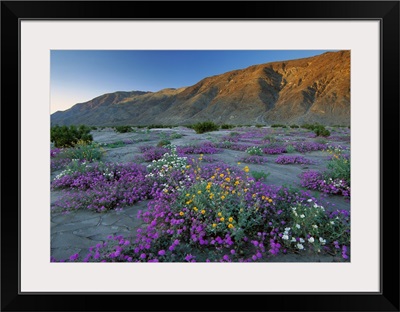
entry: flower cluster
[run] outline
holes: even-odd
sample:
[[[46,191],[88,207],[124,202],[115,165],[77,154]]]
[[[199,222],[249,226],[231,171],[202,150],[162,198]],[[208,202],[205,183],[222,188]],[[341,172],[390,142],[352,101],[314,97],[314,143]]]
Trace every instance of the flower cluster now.
[[[52,148],[50,151],[50,166],[51,172],[52,172],[63,169],[71,162],[71,158],[67,157],[64,152],[65,152],[65,149],[57,148]]]
[[[295,142],[293,145],[297,152],[304,153],[315,151],[321,151],[326,149],[326,145],[321,143],[314,142],[310,142],[304,141],[306,142]]]
[[[279,234],[285,247],[289,250],[310,250],[316,253],[320,253],[324,250],[328,249],[332,252],[337,253],[338,246],[347,244],[350,240],[349,233],[349,212],[336,210],[334,213],[326,212],[324,207],[318,204],[309,198],[306,202],[299,202],[291,208],[290,215],[290,221],[286,223],[283,231]]]
[[[205,142],[204,144],[198,145],[180,146],[176,147],[176,152],[177,150],[178,155],[183,156],[189,154],[215,154],[220,152],[220,149],[216,147],[213,143],[209,142]]]
[[[283,156],[278,156],[275,161],[277,164],[281,164],[285,165],[288,164],[314,164],[315,162],[311,160],[305,158],[301,156],[293,156],[281,155]]]
[[[149,162],[157,160],[161,158],[162,158],[165,153],[169,152],[169,149],[165,147],[144,146],[143,146],[139,147],[139,148],[142,153],[142,158],[143,156],[144,161]]]
[[[250,147],[246,149],[246,153],[253,156],[255,155],[257,156],[261,156],[263,154],[263,150],[259,147],[257,146],[254,146]]]
[[[123,207],[148,198],[151,190],[150,184],[146,178],[146,167],[134,163],[120,164],[93,164],[81,163],[81,171],[65,171],[54,179],[51,184],[52,189],[60,189],[64,190],[63,196],[52,205],[52,209],[56,210],[91,209],[101,212],[112,209],[119,209]]]
[[[267,157],[255,156],[247,156],[245,157],[241,158],[240,157],[239,162],[247,163],[258,164],[264,164],[268,162]]]
[[[350,187],[345,180],[341,179],[324,178],[323,174],[317,171],[305,171],[300,176],[301,182],[301,186],[302,186],[308,189],[320,191],[327,194],[333,194],[342,195],[345,197],[350,197]]]
[[[287,153],[287,151],[286,147],[282,146],[283,147],[269,147],[263,148],[263,153],[272,155],[277,154]]]

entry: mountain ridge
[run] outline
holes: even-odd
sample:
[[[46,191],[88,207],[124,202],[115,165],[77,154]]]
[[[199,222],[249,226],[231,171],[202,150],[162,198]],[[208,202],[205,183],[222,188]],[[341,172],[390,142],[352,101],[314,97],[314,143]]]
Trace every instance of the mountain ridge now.
[[[186,125],[208,120],[221,124],[261,124],[270,125],[276,123],[292,124],[311,123],[317,122],[326,125],[350,125],[350,51],[345,50],[336,52],[326,52],[320,55],[293,60],[281,61],[252,65],[246,68],[229,71],[218,75],[206,77],[193,85],[179,88],[165,88],[156,92],[144,91],[120,91],[104,94],[84,103],[77,103],[69,109],[51,114],[51,123],[60,125],[83,124],[97,126],[138,125],[161,124],[170,125]]]

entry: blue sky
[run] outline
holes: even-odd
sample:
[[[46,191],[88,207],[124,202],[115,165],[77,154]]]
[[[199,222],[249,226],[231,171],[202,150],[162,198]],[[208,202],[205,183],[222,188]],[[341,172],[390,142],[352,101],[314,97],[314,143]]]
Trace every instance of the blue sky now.
[[[51,93],[51,113],[65,110],[76,104],[88,101],[103,94],[118,91],[156,91],[166,88],[178,88],[192,85],[206,77],[221,74],[232,70],[245,68],[252,65],[315,56],[328,51],[326,50],[51,50],[51,59],[50,87]]]

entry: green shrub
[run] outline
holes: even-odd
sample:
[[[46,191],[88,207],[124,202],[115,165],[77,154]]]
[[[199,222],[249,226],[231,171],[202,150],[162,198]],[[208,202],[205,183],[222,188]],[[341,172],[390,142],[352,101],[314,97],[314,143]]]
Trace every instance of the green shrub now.
[[[51,127],[51,135],[50,133],[51,141],[55,147],[59,148],[66,147],[72,147],[76,145],[78,141],[82,141],[88,143],[93,141],[93,137],[90,133],[91,129],[85,125],[81,125],[77,127],[74,124],[69,127],[65,126],[60,126],[56,125],[56,126]]]
[[[299,128],[299,126],[295,124],[291,125],[290,124],[290,128]]]
[[[180,133],[172,133],[169,137],[169,139],[178,139],[183,137],[184,136]]]
[[[256,127],[259,128],[263,127],[265,125],[260,124],[256,124]]]
[[[154,124],[149,125],[147,127],[148,129],[161,128],[172,128],[172,126],[170,125]]]
[[[222,124],[221,127],[221,129],[231,129],[235,127],[234,125],[228,124]]]
[[[65,151],[65,155],[69,158],[79,160],[86,160],[90,162],[95,161],[97,161],[101,159],[103,154],[103,150],[100,148],[98,144],[94,143],[87,144],[86,142],[82,141],[78,141],[73,148],[71,148]]]
[[[316,135],[319,136],[327,137],[330,136],[330,132],[329,130],[325,128],[326,127],[320,124],[316,123],[314,124],[304,124],[303,123],[302,128],[310,130],[315,132]]]
[[[223,148],[230,148],[233,144],[232,142],[228,141],[225,140],[225,141],[220,142],[220,147]]]
[[[267,173],[259,171],[251,171],[251,174],[253,178],[257,181],[265,181],[270,174],[271,173]]]
[[[315,129],[313,128],[317,126],[317,124],[304,124],[300,127],[306,129],[314,131],[313,130]]]
[[[350,160],[341,155],[334,155],[331,161],[328,162],[327,167],[328,170],[324,172],[324,176],[326,180],[327,179],[332,178],[333,180],[338,179],[344,180],[345,181],[350,185],[351,183],[350,178],[351,168],[350,164]]]
[[[275,136],[271,135],[267,135],[262,139],[265,141],[270,141],[268,142],[273,143],[277,142],[277,140]]]
[[[330,136],[330,131],[325,128],[325,127],[321,125],[316,125],[318,126],[315,126],[313,130],[317,136],[321,136],[326,137]]]
[[[119,133],[123,133],[132,132],[133,130],[131,126],[118,126],[114,127],[114,130]]]
[[[212,131],[216,131],[219,130],[219,126],[213,122],[209,121],[204,121],[206,122],[200,122],[193,125],[193,130],[194,128],[195,132],[199,134]]]
[[[108,143],[107,142],[106,147],[111,148],[117,148],[125,146],[125,143],[122,141],[116,141],[118,142]]]
[[[274,128],[279,128],[277,127],[282,128],[287,128],[287,126],[282,124],[272,124],[271,127]]]
[[[287,153],[294,153],[296,150],[294,146],[290,144],[286,146],[286,149]]]
[[[171,141],[170,141],[166,139],[164,139],[160,140],[157,144],[157,147],[161,147],[166,146],[171,144]]]

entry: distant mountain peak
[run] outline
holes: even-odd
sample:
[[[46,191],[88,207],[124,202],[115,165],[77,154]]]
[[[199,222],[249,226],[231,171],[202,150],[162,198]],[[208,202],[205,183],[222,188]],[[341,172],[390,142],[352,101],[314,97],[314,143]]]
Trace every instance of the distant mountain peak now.
[[[194,85],[180,88],[166,88],[156,92],[144,91],[119,91],[102,95],[84,103],[80,103],[63,112],[57,112],[51,115],[51,123],[60,125],[81,124],[101,126],[162,124],[183,125],[208,120],[218,123],[243,124],[262,124],[269,125],[275,123],[297,124],[318,122],[327,125],[350,125],[350,50],[327,52],[317,56],[291,60],[257,64],[248,67],[204,78]]]

